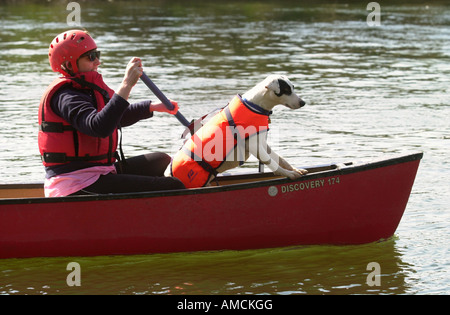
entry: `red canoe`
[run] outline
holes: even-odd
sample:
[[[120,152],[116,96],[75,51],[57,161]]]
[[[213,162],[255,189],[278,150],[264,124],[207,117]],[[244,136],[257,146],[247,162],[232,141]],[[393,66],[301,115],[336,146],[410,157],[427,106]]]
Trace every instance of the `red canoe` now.
[[[127,254],[136,254],[233,249],[238,250],[277,247],[307,244],[361,244],[389,238],[394,234],[407,204],[422,154],[422,152],[366,162],[334,164],[309,168],[309,174],[295,181],[275,176],[271,173],[260,173],[243,175],[221,176],[217,186],[187,190],[126,194],[46,198],[41,197],[43,193],[42,185],[35,184],[0,185],[0,258],[63,256],[85,256]]]

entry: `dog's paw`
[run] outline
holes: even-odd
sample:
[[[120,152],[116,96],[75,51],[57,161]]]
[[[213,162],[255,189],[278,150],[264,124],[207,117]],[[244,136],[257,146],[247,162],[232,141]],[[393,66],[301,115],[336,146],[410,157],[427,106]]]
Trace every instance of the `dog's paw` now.
[[[307,174],[307,171],[303,169],[298,170],[298,169],[289,170],[281,168],[279,168],[273,173],[276,175],[284,176],[292,180],[299,178],[304,175]]]
[[[300,175],[301,173],[301,176],[308,174],[308,171],[304,169],[300,169],[294,168],[293,170],[299,173]]]
[[[299,178],[303,176],[304,175],[301,171],[297,170],[292,170],[294,171],[288,171],[287,177],[291,179],[292,180],[298,179]]]

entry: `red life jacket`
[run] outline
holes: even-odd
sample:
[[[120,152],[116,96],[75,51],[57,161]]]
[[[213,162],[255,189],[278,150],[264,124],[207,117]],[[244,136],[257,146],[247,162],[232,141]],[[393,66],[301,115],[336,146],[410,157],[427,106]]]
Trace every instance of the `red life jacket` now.
[[[52,96],[62,87],[66,85],[70,85],[77,89],[89,89],[94,91],[96,106],[97,104],[97,111],[101,111],[114,93],[104,82],[101,75],[95,71],[77,74],[73,77],[61,77],[54,80],[52,84],[48,87],[40,101],[39,112],[39,125],[38,144],[44,166],[52,166],[66,164],[75,161],[81,161],[104,164],[113,164],[116,160],[116,151],[118,143],[118,130],[116,129],[111,136],[104,138],[89,136],[80,132],[75,129],[65,120],[53,112],[50,105]]]
[[[211,176],[217,176],[217,170],[222,164],[230,153],[236,148],[238,148],[238,159],[241,165],[244,161],[245,140],[252,136],[269,130],[269,117],[270,113],[264,110],[259,107],[255,110],[256,105],[245,101],[238,95],[232,101],[201,128],[184,144],[182,148],[174,157],[171,166],[172,175],[180,179],[187,188],[191,188],[202,187],[207,184]]]

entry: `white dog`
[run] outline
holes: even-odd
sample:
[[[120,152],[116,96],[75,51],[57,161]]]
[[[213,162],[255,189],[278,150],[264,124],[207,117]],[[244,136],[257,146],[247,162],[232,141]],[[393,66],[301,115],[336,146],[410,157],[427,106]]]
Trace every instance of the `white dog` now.
[[[307,173],[306,170],[294,168],[285,160],[267,146],[267,136],[269,117],[273,108],[277,105],[284,105],[292,109],[298,109],[304,106],[305,102],[294,92],[294,87],[287,77],[280,75],[272,75],[241,96],[237,94],[229,104],[213,117],[188,140],[174,157],[171,166],[171,174],[181,180],[187,188],[192,188],[206,186],[220,173],[243,164],[251,154],[268,167],[275,174],[295,179]]]

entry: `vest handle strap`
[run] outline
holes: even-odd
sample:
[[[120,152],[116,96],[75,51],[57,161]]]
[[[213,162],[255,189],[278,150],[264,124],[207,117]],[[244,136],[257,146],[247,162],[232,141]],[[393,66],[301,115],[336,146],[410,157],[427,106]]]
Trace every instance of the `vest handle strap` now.
[[[79,157],[67,156],[66,153],[45,152],[41,157],[42,161],[46,163],[57,163],[59,164],[71,162],[80,161],[88,162],[104,160],[104,159],[108,158],[108,154],[96,156],[90,156],[88,155]]]

